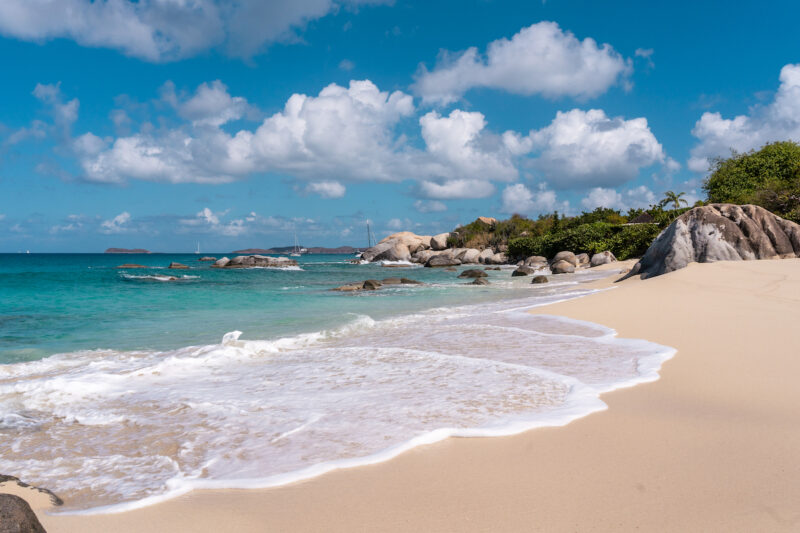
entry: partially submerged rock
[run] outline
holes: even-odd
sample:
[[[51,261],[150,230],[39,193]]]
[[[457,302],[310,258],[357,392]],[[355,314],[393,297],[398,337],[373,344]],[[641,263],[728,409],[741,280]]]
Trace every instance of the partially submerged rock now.
[[[457,266],[461,264],[461,261],[447,254],[443,254],[439,255],[436,255],[430,258],[425,264],[426,267],[440,267]]]
[[[483,278],[489,276],[485,272],[477,269],[467,269],[460,273],[458,277],[461,278]]]
[[[578,259],[574,253],[570,251],[561,251],[556,254],[551,260],[551,264],[555,264],[561,261],[565,261],[571,264],[576,268],[579,264]]]
[[[386,278],[380,281],[371,279],[360,282],[354,282],[330,290],[334,291],[345,292],[350,292],[366,290],[377,290],[388,285],[418,285],[423,283],[419,281],[407,278]]]
[[[10,494],[0,494],[0,533],[45,533],[45,530],[28,503],[22,498],[18,496]]]
[[[575,265],[565,260],[560,260],[550,265],[551,270],[553,274],[557,274],[572,273],[575,271]]]
[[[513,277],[526,276],[535,273],[537,269],[523,265],[514,270],[511,275]]]
[[[213,268],[224,268],[228,269],[243,268],[262,268],[266,267],[283,268],[291,266],[297,266],[297,261],[286,257],[275,257],[260,255],[251,255],[247,256],[237,256],[231,259],[224,257],[214,263]]]
[[[140,269],[149,268],[146,266],[138,264],[126,263],[127,264],[123,264],[116,267],[118,269]]]
[[[375,290],[379,289],[382,285],[381,281],[375,280],[365,280],[362,285],[363,290]]]
[[[537,275],[535,276],[534,276],[531,282],[533,284],[537,284],[548,283],[549,281],[547,277],[543,275]]]
[[[485,278],[476,278],[470,283],[468,284],[473,285],[489,285],[489,281]]]
[[[655,239],[642,258],[623,279],[639,274],[643,279],[660,275],[683,268],[692,262],[712,262],[800,257],[800,225],[781,218],[763,208],[754,205],[712,204],[691,209],[680,216]]]
[[[188,269],[190,268],[186,265],[181,263],[175,262],[171,262],[169,266],[167,267],[170,269]]]
[[[216,257],[206,256],[200,258],[199,257],[198,261],[205,262],[213,262],[217,260],[218,259]]]

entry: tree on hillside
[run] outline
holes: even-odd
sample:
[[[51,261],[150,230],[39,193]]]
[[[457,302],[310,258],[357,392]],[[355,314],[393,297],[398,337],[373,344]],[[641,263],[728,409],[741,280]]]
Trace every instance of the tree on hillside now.
[[[659,207],[663,207],[667,205],[672,204],[675,209],[679,209],[681,205],[688,206],[688,202],[682,198],[685,194],[684,192],[676,193],[670,190],[664,193],[664,197],[659,204]]]
[[[800,223],[800,145],[791,141],[769,143],[757,151],[742,153],[733,152],[730,158],[718,158],[713,161],[710,174],[703,186],[710,202],[714,203],[757,204],[787,219]]]

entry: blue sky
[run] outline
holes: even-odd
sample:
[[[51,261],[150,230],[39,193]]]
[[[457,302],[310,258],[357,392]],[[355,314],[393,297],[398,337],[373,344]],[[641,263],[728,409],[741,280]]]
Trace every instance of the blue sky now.
[[[0,55],[3,59],[0,118],[0,251],[100,251],[109,246],[142,247],[158,251],[191,251],[197,241],[208,252],[292,244],[295,231],[304,245],[364,245],[367,219],[379,236],[403,229],[435,234],[482,215],[505,217],[511,213],[578,212],[600,205],[623,209],[649,205],[671,188],[697,200],[709,158],[783,139],[800,140],[800,47],[795,28],[800,9],[796,3],[716,2],[636,2],[460,0],[454,1],[296,0],[292,2],[177,0],[6,0],[0,4]]]

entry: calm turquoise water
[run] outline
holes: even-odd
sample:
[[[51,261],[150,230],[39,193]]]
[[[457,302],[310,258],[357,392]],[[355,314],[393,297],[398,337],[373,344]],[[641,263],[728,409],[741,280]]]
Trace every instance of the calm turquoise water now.
[[[378,319],[440,306],[486,301],[509,296],[510,271],[488,273],[499,283],[487,288],[465,287],[455,274],[438,269],[400,268],[350,264],[351,255],[312,255],[299,258],[300,270],[255,269],[247,270],[215,270],[192,254],[109,255],[105,254],[0,254],[0,363],[35,360],[57,353],[89,349],[165,349],[218,342],[227,331],[243,330],[243,338],[262,339],[332,328],[352,320],[356,314]],[[331,288],[360,279],[408,276],[426,283],[425,287],[400,287],[359,294],[332,293]],[[122,270],[115,268],[122,263],[137,263],[153,268]],[[162,282],[149,276],[191,276],[176,282]],[[191,270],[166,270],[172,260],[189,265]]]

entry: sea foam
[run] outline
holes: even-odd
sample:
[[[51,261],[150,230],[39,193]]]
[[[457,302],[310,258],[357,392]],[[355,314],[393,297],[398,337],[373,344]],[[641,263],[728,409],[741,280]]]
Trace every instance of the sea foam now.
[[[594,324],[526,312],[533,307],[593,292],[585,290],[468,306],[444,308],[382,320],[359,314],[342,327],[276,339],[246,340],[246,333],[231,331],[217,344],[160,351],[91,350],[57,355],[40,361],[0,366],[0,431],[7,448],[0,457],[0,469],[61,494],[69,512],[114,512],[150,504],[196,488],[268,487],[297,481],[335,469],[383,461],[411,448],[453,436],[470,437],[508,435],[541,426],[560,425],[604,408],[600,393],[656,378],[661,364],[674,350],[642,340],[619,339],[613,330]]]

